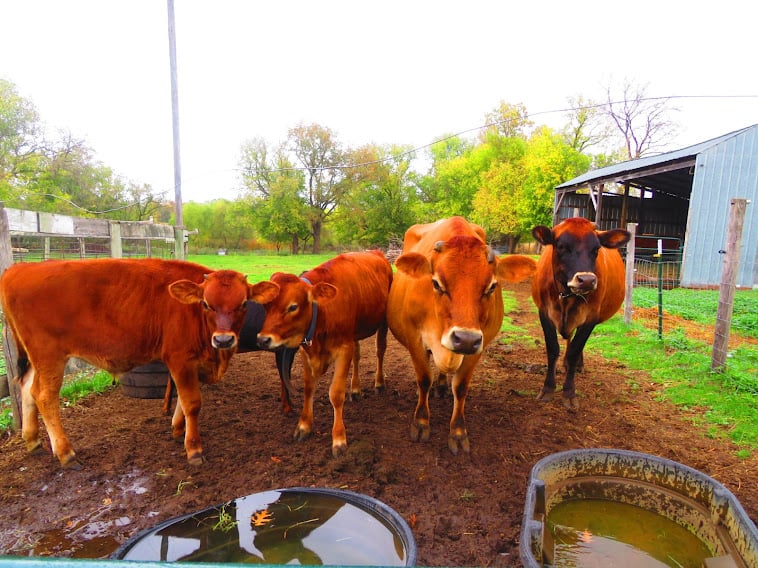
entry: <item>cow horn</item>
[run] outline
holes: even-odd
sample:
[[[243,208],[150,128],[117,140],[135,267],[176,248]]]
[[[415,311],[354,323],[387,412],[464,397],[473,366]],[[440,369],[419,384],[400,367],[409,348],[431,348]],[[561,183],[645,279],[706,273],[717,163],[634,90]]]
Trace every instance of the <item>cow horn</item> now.
[[[437,241],[435,244],[434,250],[439,253],[443,251],[442,250],[444,246],[444,241]]]
[[[204,280],[208,280],[209,278],[209,274],[204,274],[203,276]]]

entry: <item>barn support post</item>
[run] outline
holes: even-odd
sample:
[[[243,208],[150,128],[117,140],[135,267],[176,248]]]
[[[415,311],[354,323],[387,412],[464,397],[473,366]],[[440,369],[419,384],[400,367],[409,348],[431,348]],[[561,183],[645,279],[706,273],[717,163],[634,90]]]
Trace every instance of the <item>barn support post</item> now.
[[[742,235],[745,215],[748,200],[743,198],[732,198],[730,204],[730,212],[728,222],[725,249],[719,252],[725,255],[721,279],[712,354],[711,371],[722,371],[725,364],[727,354],[735,289],[741,248]]]
[[[624,323],[628,325],[631,322],[633,310],[633,291],[634,283],[635,261],[636,247],[635,243],[637,223],[627,223],[627,229],[631,235],[630,239],[626,246],[625,273],[625,283],[624,316]]]
[[[3,315],[2,323],[3,333],[3,352],[6,368],[6,377],[0,377],[0,396],[10,396],[12,409],[14,429],[21,429],[21,414],[20,393],[17,385],[14,380],[18,357],[16,346],[12,337],[8,332]],[[4,207],[0,204],[0,275],[13,264],[12,246],[7,212]]]

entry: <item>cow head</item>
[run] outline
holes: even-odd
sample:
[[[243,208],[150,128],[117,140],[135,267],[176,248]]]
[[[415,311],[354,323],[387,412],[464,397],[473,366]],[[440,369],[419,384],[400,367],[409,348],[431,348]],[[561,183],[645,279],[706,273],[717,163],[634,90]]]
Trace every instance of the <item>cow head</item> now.
[[[502,303],[501,285],[507,282],[516,282],[526,279],[535,272],[536,264],[533,259],[518,255],[514,255],[498,259],[493,250],[478,238],[470,236],[456,236],[446,241],[438,241],[430,258],[424,255],[412,252],[401,255],[395,262],[397,269],[410,276],[427,281],[435,312],[442,334],[440,340],[442,346],[455,353],[464,355],[480,353],[484,347],[483,327],[496,301]]]
[[[179,280],[169,285],[169,292],[171,296],[180,302],[187,304],[201,304],[208,327],[212,331],[211,342],[214,348],[225,350],[233,349],[237,346],[239,333],[244,320],[247,300],[252,298],[253,287],[249,284],[243,274],[230,270],[221,270],[208,273],[202,283],[197,283],[190,280]]]
[[[332,300],[337,294],[337,287],[322,281],[312,286],[308,281],[293,274],[277,272],[272,275],[270,281],[266,283],[268,287],[267,301],[263,302],[266,310],[266,317],[258,336],[258,344],[263,349],[298,348],[305,338],[312,324],[314,316],[314,303],[325,304]]]
[[[598,231],[593,223],[583,218],[571,218],[565,220],[551,229],[545,226],[536,226],[532,231],[534,238],[544,246],[552,246],[552,257],[553,271],[556,280],[564,289],[562,293],[583,296],[589,294],[597,288],[596,261],[601,247],[616,249],[629,241],[631,235],[628,231],[620,229]]]

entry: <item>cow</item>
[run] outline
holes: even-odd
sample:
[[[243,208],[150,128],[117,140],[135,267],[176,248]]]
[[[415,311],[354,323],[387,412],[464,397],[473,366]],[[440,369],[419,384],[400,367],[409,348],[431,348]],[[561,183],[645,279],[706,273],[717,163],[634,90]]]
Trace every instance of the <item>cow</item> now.
[[[274,273],[268,282],[260,282],[259,287],[268,284],[268,290],[263,290],[251,298],[265,306],[266,317],[258,336],[258,344],[265,349],[299,348],[304,366],[304,393],[303,407],[293,437],[298,440],[304,440],[311,434],[313,425],[313,399],[317,381],[326,371],[329,364],[334,363],[334,375],[328,392],[334,412],[332,432],[332,453],[336,458],[347,450],[347,437],[342,415],[347,387],[347,376],[352,361],[354,367],[351,395],[358,395],[360,391],[358,372],[359,342],[376,334],[377,362],[374,383],[375,390],[381,391],[384,387],[383,359],[387,344],[386,307],[393,276],[391,265],[382,252],[375,250],[341,254],[298,276],[280,272]]]
[[[410,436],[413,441],[428,441],[430,437],[429,391],[432,385],[432,375],[428,356],[430,352],[440,375],[454,373],[451,384],[454,402],[447,445],[454,455],[461,449],[468,454],[470,447],[464,413],[466,395],[476,366],[486,347],[499,332],[504,314],[501,285],[523,281],[534,273],[536,262],[527,256],[511,255],[499,258],[487,244],[485,230],[461,217],[453,217],[432,223],[412,225],[405,233],[402,252],[395,262],[397,270],[389,296],[387,318],[390,331],[409,351],[416,374],[418,398],[410,429]]]
[[[256,302],[248,301],[244,321],[239,334],[237,353],[247,353],[261,350],[257,342],[258,334],[266,315],[265,308]],[[291,392],[292,388],[290,379],[292,366],[297,349],[280,349],[275,352],[276,366],[280,377],[281,391],[280,399],[283,413],[287,414],[292,412]],[[176,390],[172,379],[169,375],[165,392],[162,410],[165,415],[170,414],[171,402]]]
[[[557,332],[566,340],[566,351],[564,359],[565,377],[562,394],[565,407],[573,412],[578,409],[575,390],[575,373],[583,369],[583,349],[595,326],[607,320],[618,311],[625,297],[625,268],[618,248],[626,244],[630,238],[630,233],[622,229],[599,231],[592,222],[583,218],[568,218],[554,227],[536,226],[532,231],[534,238],[544,247],[539,258],[536,274],[532,281],[532,298],[538,309],[539,317],[545,340],[547,356],[547,371],[544,383],[537,398],[543,401],[551,400],[556,389],[556,365],[560,352]]]
[[[248,299],[252,297],[254,289],[242,274],[229,270],[215,271],[193,263],[175,260],[147,259],[90,259],[86,260],[53,260],[36,263],[18,263],[9,267],[0,278],[0,293],[6,323],[18,348],[17,379],[21,384],[22,404],[22,436],[29,452],[42,451],[37,414],[42,415],[52,448],[62,467],[78,469],[82,467],[64,431],[60,417],[59,396],[66,360],[75,356],[117,376],[137,366],[156,360],[164,361],[176,383],[179,401],[172,423],[172,434],[178,439],[183,433],[187,459],[192,466],[204,463],[198,420],[201,405],[200,382],[214,383],[222,378],[236,349]]]

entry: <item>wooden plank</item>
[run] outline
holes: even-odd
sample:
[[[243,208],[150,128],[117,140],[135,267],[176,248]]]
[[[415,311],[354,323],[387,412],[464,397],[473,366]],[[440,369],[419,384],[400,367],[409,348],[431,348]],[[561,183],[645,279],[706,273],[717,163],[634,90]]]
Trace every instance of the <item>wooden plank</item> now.
[[[77,237],[104,238],[110,238],[110,230],[109,221],[104,219],[95,219],[74,217],[74,232]]]
[[[4,209],[6,211],[8,227],[10,232],[35,233],[39,233],[39,226],[37,213],[33,211],[29,211],[9,208]]]
[[[73,217],[42,212],[39,212],[39,231],[45,234],[65,236],[74,236],[74,221]]]
[[[21,429],[21,409],[20,392],[17,384],[14,380],[18,359],[16,345],[7,330],[3,316],[2,326],[3,330],[3,353],[6,365],[5,388],[10,396],[13,415],[13,421],[15,429]],[[9,222],[7,212],[4,207],[0,206],[0,275],[13,264]]]

